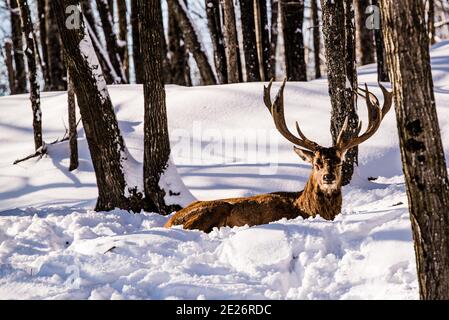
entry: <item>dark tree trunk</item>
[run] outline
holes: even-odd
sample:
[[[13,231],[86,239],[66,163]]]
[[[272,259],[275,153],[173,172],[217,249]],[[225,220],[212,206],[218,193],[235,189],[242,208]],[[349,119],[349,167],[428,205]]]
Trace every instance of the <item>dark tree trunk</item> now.
[[[254,15],[254,4],[253,0],[240,0],[241,22],[242,27],[243,43],[247,81],[250,82],[256,82],[261,80],[260,75],[258,54],[257,47],[256,31]]]
[[[48,90],[59,91],[66,90],[66,83],[65,79],[66,73],[63,61],[60,35],[58,31],[55,14],[51,9],[51,2],[54,0],[46,0],[46,24],[47,38],[48,62],[48,66],[47,66],[50,77],[50,82],[48,86],[47,85]]]
[[[216,84],[216,80],[213,72],[211,67],[209,63],[205,52],[203,51],[201,43],[199,41],[198,36],[188,14],[185,10],[185,6],[179,2],[183,0],[167,0],[168,5],[170,9],[174,14],[181,30],[182,31],[187,48],[193,56],[195,60],[199,70],[201,77],[203,85],[212,85]]]
[[[122,64],[125,77],[128,84],[129,82],[129,57],[127,36],[128,34],[127,9],[126,1],[122,0],[117,0],[117,6],[119,21],[119,37],[118,35],[119,43],[119,51]]]
[[[430,40],[430,45],[432,45],[436,43],[435,36],[435,5],[434,0],[428,0],[428,15],[427,19],[428,19],[427,23],[428,27],[428,32]]]
[[[69,137],[70,157],[69,172],[77,169],[79,165],[78,153],[77,132],[76,109],[76,102],[74,85],[70,77],[69,73],[67,73],[68,91],[67,89],[68,103],[68,133]]]
[[[140,35],[139,29],[138,14],[137,0],[131,0],[131,24],[132,30],[133,52],[133,58],[135,74],[136,82],[138,84],[143,84],[143,64],[141,56]]]
[[[272,13],[271,18],[271,24],[270,51],[270,69],[269,78],[273,80],[276,76],[276,55],[278,38],[279,28],[278,23],[279,1],[277,0],[271,0],[271,9]]]
[[[339,133],[347,116],[349,120],[349,129],[346,139],[352,138],[358,127],[359,119],[356,110],[356,96],[353,91],[357,86],[357,79],[355,57],[355,34],[353,22],[353,18],[352,0],[339,1],[327,0],[321,0],[325,52],[328,76],[329,93],[331,98],[332,109],[331,114],[331,134],[335,145]],[[342,172],[342,182],[344,186],[349,183],[352,177],[354,164],[357,164],[357,157],[358,149],[356,147],[346,152],[346,159],[343,165]],[[347,84],[349,81],[350,87]]]
[[[211,40],[214,52],[214,57],[215,67],[217,75],[218,81],[221,84],[225,84],[228,82],[227,75],[227,68],[226,55],[224,43],[224,38],[221,25],[220,16],[220,7],[219,0],[205,0],[205,4],[208,24],[208,28],[211,36]]]
[[[36,54],[35,50],[36,46],[34,40],[33,33],[34,33],[33,26],[31,19],[30,11],[27,0],[18,0],[18,4],[20,9],[21,25],[24,39],[26,39],[26,45],[25,52],[28,68],[28,73],[30,89],[30,97],[33,115],[33,126],[35,149],[36,151],[43,146],[42,131],[42,115],[40,105],[40,95],[39,84],[37,78],[37,71]]]
[[[165,214],[167,209],[164,199],[165,192],[159,185],[160,177],[167,167],[170,154],[164,83],[163,80],[163,46],[161,36],[162,17],[160,1],[149,2],[146,0],[138,0],[139,10],[139,20],[144,70],[144,156],[144,178],[145,196],[149,206],[148,210]]]
[[[261,1],[255,1],[256,9],[256,15],[258,18],[257,25],[257,29],[259,34],[258,39],[258,46],[260,66],[260,71],[261,77],[263,81],[267,81],[269,79],[271,63],[270,62],[270,29],[268,23],[267,0]]]
[[[378,80],[380,82],[390,82],[389,78],[388,73],[386,61],[384,41],[382,31],[382,14],[380,11],[379,14],[378,21],[374,21],[374,32],[376,51],[377,68]],[[379,0],[372,0],[372,4],[374,8],[379,8]]]
[[[80,16],[81,28],[69,29],[65,27],[66,14],[65,7],[72,5],[80,5],[78,0],[65,0],[61,1],[50,1],[58,24],[67,61],[68,68],[74,87],[89,149],[96,176],[99,195],[95,209],[99,211],[117,208],[139,212],[142,204],[141,200],[142,196],[135,186],[128,186],[122,168],[127,167],[130,156],[126,148],[119,129],[118,124],[102,72],[95,54],[92,54],[92,44],[90,38],[85,31],[83,16]]]
[[[5,43],[4,47],[5,55],[5,63],[7,68],[8,74],[8,81],[11,95],[15,94],[15,77],[13,64],[12,47],[12,43],[13,42],[8,39]]]
[[[320,51],[321,47],[320,30],[320,24],[318,10],[318,1],[320,0],[311,0],[312,21],[313,27],[313,44],[314,56],[315,74],[315,78],[321,78],[321,70]]]
[[[374,37],[372,29],[371,29],[366,26],[366,21],[368,17],[366,13],[366,9],[370,6],[370,0],[357,0],[359,1],[354,1],[356,5],[357,41],[357,45],[358,55],[360,58],[360,65],[370,64],[375,62],[375,54]]]
[[[381,6],[384,22],[384,36],[390,73],[394,88],[396,113],[404,175],[406,183],[409,208],[414,240],[421,299],[433,299],[449,300],[449,183],[435,103],[429,51],[429,39],[426,27],[423,3],[412,0],[395,1],[391,0],[381,0]]]
[[[106,46],[108,53],[110,61],[115,71],[119,78],[115,79],[115,83],[126,83],[126,78],[123,71],[123,67],[121,63],[119,53],[119,49],[117,43],[117,37],[114,31],[113,26],[113,22],[111,13],[109,5],[106,1],[100,0],[96,0],[98,12],[100,17],[105,38]]]
[[[11,14],[11,29],[13,45],[14,54],[15,74],[15,94],[20,94],[26,92],[26,77],[24,57],[23,49],[22,36],[22,32],[20,16],[18,8],[17,0],[10,0]]]
[[[227,61],[228,83],[237,83],[241,81],[240,72],[240,57],[238,40],[237,36],[236,23],[233,0],[222,0],[223,11],[224,21],[224,29],[225,47],[226,51]]]
[[[287,78],[292,81],[307,81],[307,72],[304,53],[303,31],[302,33],[304,13],[304,0],[280,0],[281,8],[281,12],[284,41]]]
[[[81,6],[83,14],[86,19],[86,22],[88,22],[91,28],[93,33],[97,39],[100,39],[96,21],[91,4],[91,0],[81,0]]]
[[[168,39],[169,37],[168,45],[168,49],[170,53],[169,71],[169,76],[164,77],[167,83],[171,83],[184,86],[188,86],[191,85],[190,72],[190,68],[188,62],[189,55],[184,44],[184,39],[180,28],[174,13],[172,10],[169,10],[169,23],[168,32],[169,30]]]
[[[51,82],[50,73],[48,67],[49,63],[48,58],[47,35],[46,26],[46,0],[37,0],[37,8],[39,24],[39,37],[42,50],[42,62],[45,85],[47,88]]]

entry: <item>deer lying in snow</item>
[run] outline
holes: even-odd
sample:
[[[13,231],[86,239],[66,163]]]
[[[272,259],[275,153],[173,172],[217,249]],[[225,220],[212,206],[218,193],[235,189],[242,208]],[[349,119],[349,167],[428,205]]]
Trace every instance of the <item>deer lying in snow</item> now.
[[[271,113],[277,130],[289,141],[295,145],[294,150],[300,158],[312,164],[312,172],[303,191],[297,192],[277,192],[242,198],[235,198],[211,201],[198,201],[177,212],[164,226],[168,228],[174,225],[182,225],[186,229],[198,229],[209,233],[214,227],[256,225],[264,224],[284,218],[291,219],[300,216],[306,218],[318,215],[327,220],[332,220],[340,213],[342,204],[341,181],[341,169],[346,151],[360,144],[370,138],[378,129],[382,120],[391,107],[392,103],[392,94],[379,84],[384,96],[384,103],[382,109],[376,96],[368,91],[366,84],[364,89],[356,89],[357,94],[365,98],[368,110],[369,123],[365,132],[359,136],[361,129],[361,121],[353,138],[347,141],[343,138],[348,128],[348,117],[344,122],[335,145],[329,148],[323,147],[305,137],[296,121],[297,136],[290,132],[287,127],[284,116],[283,93],[286,81],[285,79],[273,103],[271,102],[270,93],[272,82],[264,90],[264,102]]]

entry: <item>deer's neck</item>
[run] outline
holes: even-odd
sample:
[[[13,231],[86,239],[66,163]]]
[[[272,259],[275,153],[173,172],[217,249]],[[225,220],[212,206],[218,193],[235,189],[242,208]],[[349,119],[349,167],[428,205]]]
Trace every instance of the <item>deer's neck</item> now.
[[[303,191],[299,197],[295,202],[295,206],[301,211],[308,215],[313,217],[318,215],[327,220],[332,220],[341,212],[342,202],[341,187],[337,188],[333,193],[326,193],[321,190],[315,180],[313,175],[311,175]]]

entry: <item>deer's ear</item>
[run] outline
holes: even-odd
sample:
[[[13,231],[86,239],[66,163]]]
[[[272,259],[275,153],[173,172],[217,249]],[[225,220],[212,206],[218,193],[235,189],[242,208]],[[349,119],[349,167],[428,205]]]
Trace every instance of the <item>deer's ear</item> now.
[[[298,154],[301,159],[307,162],[311,163],[313,162],[314,154],[313,152],[307,150],[294,147],[294,150],[296,154]]]

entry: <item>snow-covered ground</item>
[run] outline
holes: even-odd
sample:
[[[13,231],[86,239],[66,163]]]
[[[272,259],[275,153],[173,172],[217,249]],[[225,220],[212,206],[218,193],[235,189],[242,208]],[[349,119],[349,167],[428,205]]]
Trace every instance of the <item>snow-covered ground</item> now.
[[[363,299],[382,298],[417,299],[418,293],[412,238],[399,154],[394,111],[387,116],[377,134],[360,147],[360,165],[350,186],[345,187],[343,213],[333,222],[318,219],[281,221],[257,227],[223,228],[208,234],[176,228],[169,230],[161,228],[168,218],[151,213],[131,214],[119,210],[108,212],[92,212],[96,197],[95,179],[83,131],[79,130],[80,168],[72,173],[68,171],[68,145],[64,143],[49,146],[48,155],[40,160],[34,159],[13,166],[12,161],[32,152],[31,111],[27,95],[0,98],[0,298],[101,299],[185,299],[251,298],[258,299]],[[174,162],[187,188],[199,199],[211,199],[283,190],[301,190],[311,169],[292,152],[292,146],[277,133],[262,100],[262,83],[220,86],[186,88],[167,85],[168,114]],[[288,83],[285,92],[286,116],[290,125],[297,119],[306,135],[327,146],[330,142],[329,125],[330,103],[325,79],[304,83]],[[143,95],[141,86],[109,86],[121,129],[131,153],[138,161],[142,160]],[[449,42],[443,42],[434,47],[432,53],[436,97],[443,140],[447,151],[449,142]],[[48,143],[64,135],[66,118],[66,93],[42,93],[44,137]],[[378,95],[374,65],[359,69],[360,83],[366,82]],[[360,101],[360,116],[367,123],[364,103]],[[370,176],[379,177],[375,182],[367,181]]]

